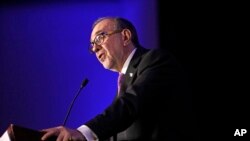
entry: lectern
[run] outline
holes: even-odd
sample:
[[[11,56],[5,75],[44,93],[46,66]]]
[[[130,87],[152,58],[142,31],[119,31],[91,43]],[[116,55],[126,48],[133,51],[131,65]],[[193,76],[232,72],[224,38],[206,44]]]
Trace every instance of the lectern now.
[[[17,125],[11,124],[7,129],[3,135],[1,136],[0,141],[41,141],[41,138],[44,133],[39,131],[23,127]],[[52,137],[45,141],[56,141],[56,137]]]

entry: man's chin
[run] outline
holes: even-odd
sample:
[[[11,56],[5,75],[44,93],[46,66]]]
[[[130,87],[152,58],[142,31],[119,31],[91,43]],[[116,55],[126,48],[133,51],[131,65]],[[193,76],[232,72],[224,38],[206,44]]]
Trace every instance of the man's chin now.
[[[102,64],[104,68],[115,72],[119,72],[118,71],[111,67],[110,64],[106,64],[104,63]]]
[[[102,62],[103,67],[106,69],[111,69],[109,64],[108,64],[104,62]]]

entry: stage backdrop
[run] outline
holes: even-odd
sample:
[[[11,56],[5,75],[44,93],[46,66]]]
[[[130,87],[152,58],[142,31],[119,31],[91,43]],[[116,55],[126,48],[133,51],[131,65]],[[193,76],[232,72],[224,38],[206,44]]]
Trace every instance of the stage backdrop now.
[[[86,121],[93,117],[110,104],[116,93],[116,82],[117,74],[103,68],[94,55],[89,54],[88,49],[92,23],[99,17],[106,16],[121,16],[132,21],[137,28],[141,44],[147,48],[154,48],[158,46],[157,5],[155,0],[86,0],[82,1],[78,0],[68,0],[62,2],[55,0],[45,2],[38,0],[35,1],[24,0],[17,2],[1,2],[0,9],[0,136],[11,123],[38,130],[49,127],[61,125],[65,117],[69,106],[80,86],[80,84],[84,78],[89,78],[89,83],[82,91],[74,105],[66,125],[72,128],[76,128]]]

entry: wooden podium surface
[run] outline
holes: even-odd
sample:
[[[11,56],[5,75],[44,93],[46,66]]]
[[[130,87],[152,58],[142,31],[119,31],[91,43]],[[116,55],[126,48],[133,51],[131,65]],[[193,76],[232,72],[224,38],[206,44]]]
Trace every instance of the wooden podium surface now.
[[[41,141],[41,138],[44,133],[40,131],[35,130],[23,127],[17,125],[11,124],[7,129],[6,131],[0,139],[0,141]],[[52,137],[45,141],[56,141],[56,137]]]

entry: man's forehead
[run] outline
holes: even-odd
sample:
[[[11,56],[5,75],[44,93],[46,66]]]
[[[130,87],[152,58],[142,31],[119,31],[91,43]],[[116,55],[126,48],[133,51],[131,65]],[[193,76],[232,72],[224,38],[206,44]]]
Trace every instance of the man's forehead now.
[[[114,24],[115,25],[113,21],[111,20],[106,19],[102,21],[101,21],[94,26],[96,27],[93,28],[91,36],[94,36],[100,33],[101,32],[105,31],[106,29],[106,31],[111,30],[115,29],[114,28]]]
[[[96,24],[96,25],[93,30],[93,31],[96,30],[96,31],[99,30],[113,28],[114,26],[114,22],[112,20],[106,19],[104,20],[103,20]]]

